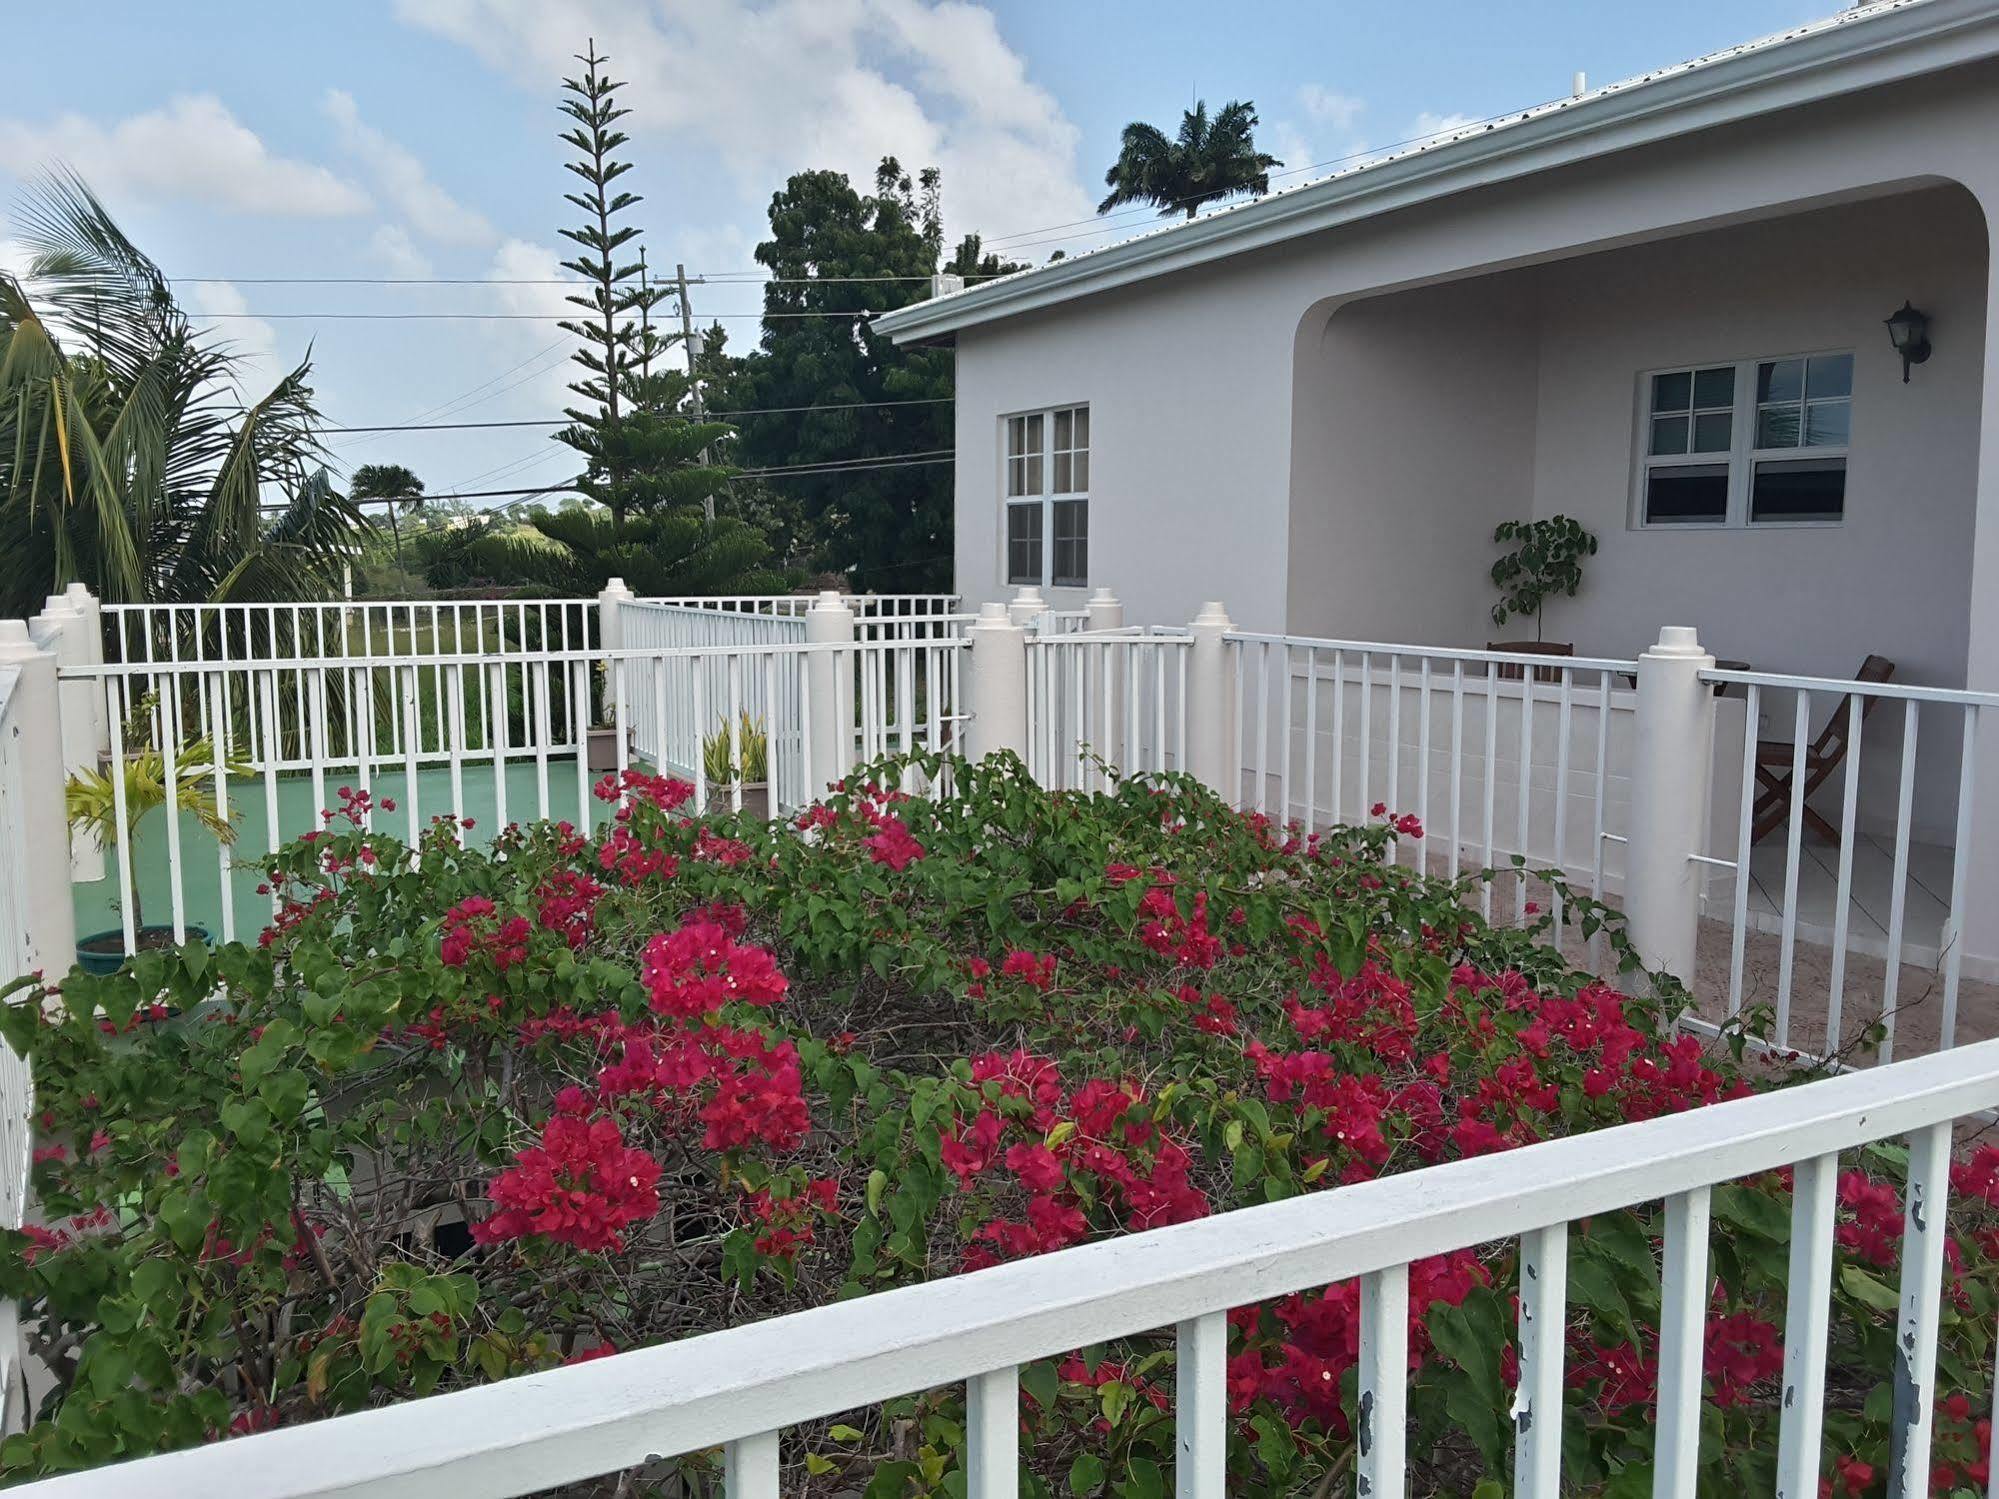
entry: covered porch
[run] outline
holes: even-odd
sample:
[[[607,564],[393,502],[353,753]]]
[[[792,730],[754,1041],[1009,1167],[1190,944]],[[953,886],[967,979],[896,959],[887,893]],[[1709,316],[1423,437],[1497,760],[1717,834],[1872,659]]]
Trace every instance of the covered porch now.
[[[1295,340],[1285,629],[1291,635],[1465,648],[1543,636],[1589,658],[1629,658],[1645,650],[1664,624],[1694,625],[1706,650],[1763,672],[1845,681],[1872,655],[1892,663],[1892,682],[1956,689],[1968,681],[1989,265],[1984,216],[1975,198],[1955,184],[1924,184],[1659,234],[1644,240],[1312,305]],[[1840,920],[1841,846],[1807,819],[1793,860],[1787,818],[1755,831],[1744,911],[1750,930],[1780,931],[1792,912],[1799,942],[1881,960],[1897,942],[1906,962],[1935,968],[1948,948],[1964,746],[1953,711],[1875,702],[1845,749],[1847,703],[1837,692],[1763,692],[1749,724],[1740,686],[1721,707],[1714,770],[1714,856],[1733,859],[1746,735],[1782,777],[1796,731],[1838,755],[1807,804],[1834,831],[1846,826],[1845,778],[1855,774],[1846,909]],[[1574,517],[1598,539],[1577,596],[1550,599],[1540,618],[1493,623],[1495,525],[1556,515]],[[1908,379],[1882,322],[1907,300],[1931,316],[1933,354]],[[1707,907],[1724,915],[1737,905],[1732,872],[1705,871]],[[1999,978],[1999,948],[1987,941],[1965,975]],[[1588,781],[1591,762],[1579,753],[1564,775]],[[1571,831],[1563,863],[1588,862]],[[1556,777],[1552,748],[1536,776]]]

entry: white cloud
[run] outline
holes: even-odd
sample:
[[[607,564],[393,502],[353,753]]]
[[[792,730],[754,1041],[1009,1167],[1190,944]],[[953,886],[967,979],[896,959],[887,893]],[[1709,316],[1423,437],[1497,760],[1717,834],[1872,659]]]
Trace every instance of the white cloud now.
[[[397,225],[381,225],[369,238],[369,251],[390,275],[398,278],[421,279],[430,277],[434,270],[433,264],[415,245],[406,230]]]
[[[1301,88],[1299,95],[1301,107],[1315,124],[1337,132],[1349,132],[1355,129],[1365,108],[1364,101],[1356,97],[1329,90],[1317,84],[1308,83]]]
[[[24,171],[42,163],[66,162],[107,197],[180,204],[193,203],[247,213],[282,216],[324,217],[357,214],[370,207],[363,190],[321,166],[274,154],[212,94],[177,96],[164,107],[106,124],[77,113],[65,113],[46,125],[0,118],[0,157]]]
[[[328,89],[322,107],[336,126],[343,148],[366,166],[386,200],[420,236],[449,244],[486,245],[498,236],[485,216],[461,203],[429,177],[427,169],[416,155],[361,119],[353,97],[340,89]]]
[[[698,6],[644,7],[622,0],[397,0],[401,19],[454,40],[530,88],[547,90],[558,77],[578,77],[577,39],[592,36],[612,60],[611,73],[632,85],[622,97],[635,111],[622,125],[636,133],[687,138],[720,161],[748,203],[760,204],[792,171],[831,166],[866,186],[880,157],[893,154],[910,170],[934,164],[942,169],[947,233],[1001,233],[1088,216],[1093,203],[1075,171],[1079,133],[1047,91],[1033,83],[986,8],[959,0],[928,6],[913,0],[711,0]]]
[[[1439,136],[1452,134],[1474,123],[1475,117],[1460,113],[1440,113],[1425,111],[1417,116],[1415,120],[1403,134],[1402,138],[1411,141],[1427,141]]]
[[[206,281],[196,283],[187,288],[190,320],[199,327],[206,317],[217,318],[213,326],[218,339],[241,361],[237,376],[244,389],[257,393],[278,373],[275,367],[279,340],[274,325],[261,319],[241,316],[251,310],[242,292],[234,283]]]

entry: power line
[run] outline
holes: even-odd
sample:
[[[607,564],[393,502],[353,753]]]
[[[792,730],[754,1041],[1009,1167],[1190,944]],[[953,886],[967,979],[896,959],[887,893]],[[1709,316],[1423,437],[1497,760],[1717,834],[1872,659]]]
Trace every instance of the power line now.
[[[198,322],[222,320],[294,321],[529,321],[549,323],[566,322],[575,317],[575,313],[554,312],[543,314],[485,312],[311,312],[303,313],[246,311],[193,314],[192,320]],[[846,311],[746,312],[704,314],[704,318],[753,319],[757,320],[830,318],[851,320],[879,316],[890,308]]]
[[[885,457],[739,471],[734,478],[757,478],[925,466],[954,461],[950,450],[931,450],[926,453]],[[577,480],[537,487],[431,493],[424,496],[426,503],[450,500],[515,497],[528,497],[580,490]]]
[[[571,425],[569,418],[557,419],[526,419],[474,422],[415,422],[379,425],[323,426],[317,429],[322,433],[382,433],[422,430],[464,430],[547,426],[558,427]],[[742,408],[706,413],[709,418],[801,413],[816,411],[842,411],[917,406],[951,403],[955,397],[938,397],[865,402],[817,404],[760,408]]]
[[[574,278],[443,277],[425,278],[365,277],[178,277],[168,278],[175,285],[316,285],[403,286],[486,285],[503,286],[559,286],[586,288],[594,283]],[[731,285],[790,285],[896,283],[929,282],[931,275],[888,275],[776,277],[747,272],[699,272],[688,277],[690,284],[701,282]],[[993,279],[991,275],[975,274],[964,279]]]

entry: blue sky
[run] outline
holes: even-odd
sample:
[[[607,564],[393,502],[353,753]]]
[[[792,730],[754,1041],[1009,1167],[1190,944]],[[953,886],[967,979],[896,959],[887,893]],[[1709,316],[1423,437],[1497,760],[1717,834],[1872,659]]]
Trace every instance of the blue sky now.
[[[627,87],[638,212],[653,263],[735,280],[698,289],[697,316],[722,316],[739,347],[756,336],[753,250],[769,197],[792,170],[829,166],[866,176],[882,152],[943,169],[948,231],[980,230],[1023,259],[1089,247],[1152,222],[1140,215],[1084,230],[1123,123],[1137,117],[1170,127],[1193,98],[1255,100],[1264,122],[1259,142],[1295,169],[1560,96],[1579,69],[1601,84],[1827,14],[1834,0],[1684,0],[1670,7],[1564,0],[1340,0],[1227,6],[1163,0],[1006,0],[985,6],[917,0],[353,0],[337,6],[215,0],[182,7],[116,0],[96,7],[39,7],[13,15],[8,28],[20,59],[0,108],[0,266],[13,260],[5,215],[38,166],[64,158],[94,183],[135,238],[175,277],[226,278],[180,288],[254,359],[250,378],[267,381],[312,346],[322,407],[333,423],[516,419],[558,415],[566,376],[558,286],[267,286],[254,277],[555,277],[568,216],[554,103],[562,65],[593,33]],[[436,491],[514,487],[561,478],[565,453],[532,428],[336,439],[340,462],[404,461]],[[352,321],[278,314],[510,312],[496,321]]]

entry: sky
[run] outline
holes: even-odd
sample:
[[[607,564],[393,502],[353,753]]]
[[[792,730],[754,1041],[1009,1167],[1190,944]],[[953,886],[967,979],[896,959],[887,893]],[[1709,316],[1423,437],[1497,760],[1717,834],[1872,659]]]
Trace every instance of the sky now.
[[[65,162],[96,189],[132,238],[174,278],[184,304],[243,353],[250,399],[310,351],[320,408],[333,426],[557,418],[570,374],[560,286],[491,283],[559,279],[571,210],[556,106],[560,81],[591,36],[624,80],[631,174],[650,264],[707,278],[692,294],[697,321],[721,318],[739,352],[757,337],[756,246],[770,199],[794,170],[834,167],[866,184],[882,154],[941,169],[947,236],[980,231],[991,247],[1032,263],[1106,243],[1156,222],[1144,211],[1093,220],[1123,124],[1141,118],[1171,130],[1193,100],[1255,102],[1261,148],[1283,158],[1287,186],[1413,138],[1566,95],[1578,70],[1595,86],[1795,25],[1835,10],[1838,0],[1683,0],[1670,7],[1586,0],[1330,0],[1220,5],[1171,0],[457,0],[352,0],[310,7],[256,0],[104,0],[90,7],[13,7],[5,26],[16,59],[0,107],[0,270],[20,264],[8,217],[40,170]],[[337,469],[388,461],[413,467],[434,494],[556,483],[573,457],[537,427],[329,435]],[[487,284],[299,285],[269,278],[473,279]]]

